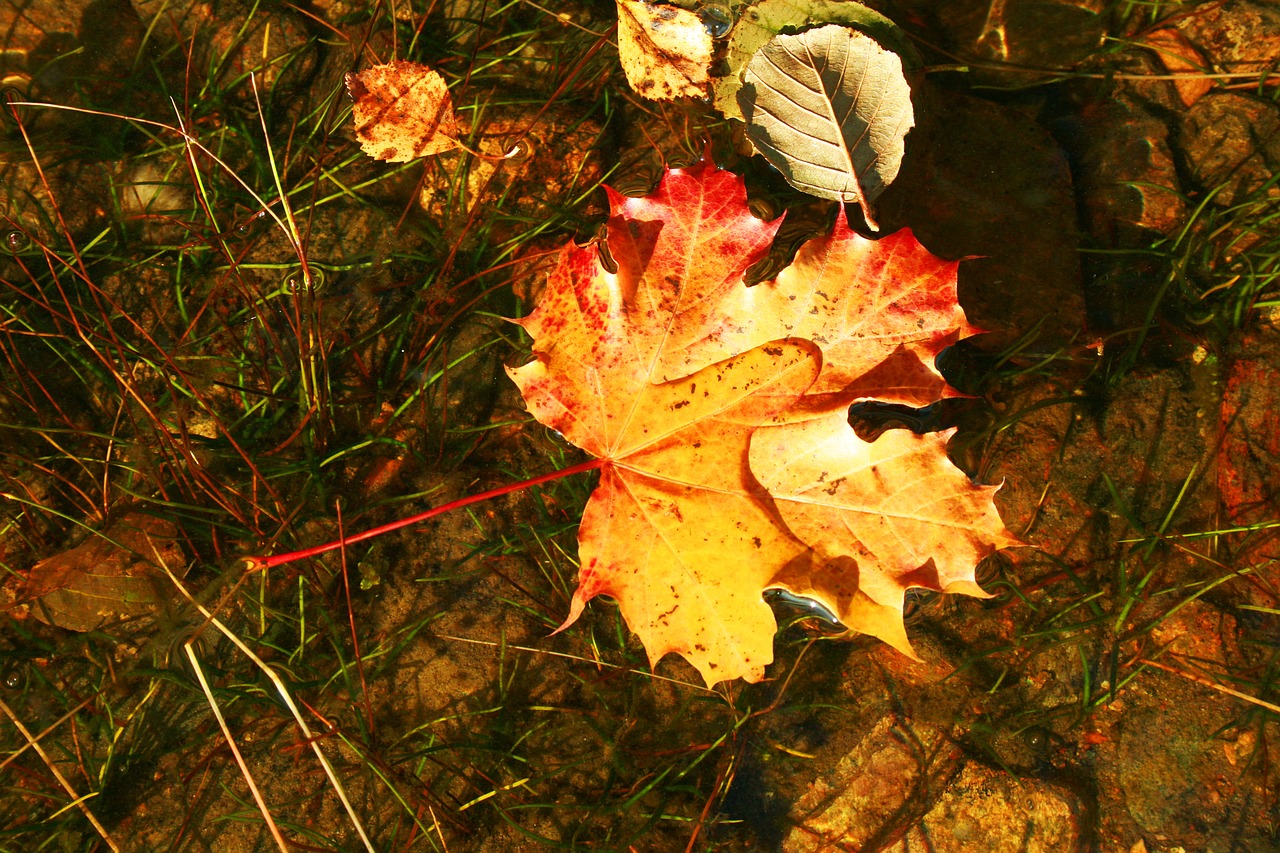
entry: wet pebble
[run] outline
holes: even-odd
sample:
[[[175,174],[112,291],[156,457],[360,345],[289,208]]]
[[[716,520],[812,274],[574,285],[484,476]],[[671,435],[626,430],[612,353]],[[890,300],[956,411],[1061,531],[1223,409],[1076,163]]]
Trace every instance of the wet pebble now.
[[[1093,0],[952,0],[946,3],[911,0],[910,6],[919,7],[919,12],[937,18],[937,29],[949,42],[949,47],[961,57],[1004,66],[999,68],[974,68],[969,71],[975,80],[1005,87],[1023,82],[1033,84],[1044,80],[1044,74],[1017,71],[1013,66],[1032,68],[1069,68],[1102,45],[1106,22],[1098,3]]]
[[[147,29],[162,36],[177,33],[198,53],[191,61],[192,67],[212,69],[224,85],[239,81],[232,96],[244,105],[255,105],[255,98],[250,79],[251,73],[263,100],[299,91],[311,78],[318,64],[318,52],[306,16],[288,9],[265,4],[234,2],[213,4],[198,2],[162,2],[158,0],[134,0],[134,6]]]

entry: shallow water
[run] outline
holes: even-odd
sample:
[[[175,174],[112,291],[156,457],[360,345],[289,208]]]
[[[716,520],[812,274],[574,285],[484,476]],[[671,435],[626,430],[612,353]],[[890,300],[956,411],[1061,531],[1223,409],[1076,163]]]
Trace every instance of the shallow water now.
[[[5,240],[0,248],[0,446],[3,748],[0,822],[15,849],[56,838],[62,849],[271,849],[277,843],[248,786],[253,779],[283,839],[317,848],[472,850],[586,846],[608,849],[1273,850],[1272,651],[1276,644],[1278,301],[1275,161],[1280,155],[1280,111],[1265,66],[1280,35],[1280,16],[1266,3],[912,2],[876,6],[902,27],[927,67],[911,84],[916,114],[900,176],[875,204],[882,235],[908,227],[931,252],[959,263],[959,300],[979,334],[945,350],[938,364],[958,395],[922,410],[860,402],[853,413],[859,435],[951,429],[949,458],[975,481],[995,485],[1002,520],[1027,546],[1000,550],[976,569],[987,599],[912,592],[907,628],[918,662],[869,637],[836,633],[827,606],[793,595],[773,605],[781,626],[765,681],[708,688],[677,654],[655,666],[606,598],[559,634],[578,576],[576,531],[595,474],[559,479],[443,514],[412,528],[259,572],[240,559],[311,546],[582,461],[581,453],[531,418],[504,369],[530,359],[530,340],[504,318],[528,315],[560,247],[599,238],[609,210],[601,182],[641,197],[669,166],[691,166],[703,155],[744,176],[754,209],[788,214],[756,281],[767,279],[834,220],[834,206],[794,192],[706,102],[649,103],[630,90],[617,61],[612,4],[455,2],[372,7],[358,3],[205,7],[135,1],[4,10],[0,86],[18,105],[0,128]],[[356,142],[344,75],[392,57],[427,63],[446,79],[467,149],[399,165],[368,159]],[[308,730],[301,726],[238,640],[282,679]],[[489,160],[518,144],[532,157]],[[311,743],[335,766],[331,782]]]

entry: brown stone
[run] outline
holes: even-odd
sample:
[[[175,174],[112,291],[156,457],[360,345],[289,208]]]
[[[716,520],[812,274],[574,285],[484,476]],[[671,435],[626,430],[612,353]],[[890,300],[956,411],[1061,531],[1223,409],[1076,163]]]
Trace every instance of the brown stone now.
[[[1054,853],[1078,849],[1080,832],[1070,797],[1058,789],[1039,780],[1019,778],[975,763],[968,763],[922,822],[906,835],[906,849],[932,850],[936,853],[964,853],[978,849],[991,853]]]
[[[255,105],[255,95],[249,78],[252,74],[260,98],[265,101],[273,94],[278,97],[297,91],[309,81],[317,66],[318,54],[306,17],[287,8],[237,2],[165,2],[161,0],[134,0],[134,6],[140,18],[162,40],[178,39],[192,46],[195,55],[190,62],[193,68],[209,69],[225,85],[236,83],[232,97],[246,105]]]
[[[1280,160],[1280,108],[1275,103],[1247,95],[1228,92],[1214,92],[1199,100],[1186,114],[1182,122],[1180,145],[1189,169],[1205,191],[1217,190],[1213,202],[1222,205],[1234,205],[1274,175],[1274,164]],[[1273,187],[1273,192],[1280,193],[1280,188]]]
[[[959,768],[959,755],[941,731],[890,716],[883,718],[854,748],[839,761],[834,769],[815,780],[791,811],[796,825],[784,841],[783,850],[792,853],[836,849],[878,849],[911,822],[909,813],[923,814]]]
[[[1069,68],[1101,47],[1106,27],[1105,14],[1106,4],[1097,0],[952,0],[943,4],[932,0],[909,0],[904,4],[914,16],[935,19],[935,29],[959,58],[1008,67],[973,67],[969,74],[971,79],[1004,87],[1023,82],[1032,84],[1045,81],[1045,74],[1038,72],[1020,72],[1016,66],[1028,68]]]
[[[1207,3],[1179,18],[1177,26],[1195,47],[1204,53],[1215,67],[1224,72],[1255,76],[1274,69],[1280,53],[1280,5],[1248,0],[1228,0],[1223,3]]]
[[[1172,231],[1184,221],[1186,210],[1179,188],[1178,176],[1168,141],[1168,126],[1144,107],[1129,99],[1123,98],[1108,102],[1087,113],[1084,119],[1083,146],[1078,153],[1078,169],[1086,229],[1101,245],[1123,245],[1134,228],[1166,234]]]

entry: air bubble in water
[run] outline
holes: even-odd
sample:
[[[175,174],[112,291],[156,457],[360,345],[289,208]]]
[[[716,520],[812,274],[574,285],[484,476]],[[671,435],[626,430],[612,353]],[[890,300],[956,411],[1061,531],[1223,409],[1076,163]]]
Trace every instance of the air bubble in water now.
[[[24,231],[18,230],[10,230],[4,236],[4,249],[13,254],[18,254],[24,251],[30,247],[32,242],[30,235]]]
[[[718,39],[726,37],[732,28],[734,21],[733,13],[727,5],[716,3],[710,3],[699,8],[698,13],[700,19],[708,33],[714,38]]]
[[[310,288],[307,287],[305,270],[300,266],[292,268],[287,272],[282,281],[283,288],[290,293],[309,292],[315,293],[321,290],[325,283],[325,272],[320,268],[312,265],[307,268],[310,275]]]
[[[528,136],[523,137],[513,137],[503,140],[502,145],[504,160],[512,165],[522,165],[533,158],[535,151],[534,143]]]

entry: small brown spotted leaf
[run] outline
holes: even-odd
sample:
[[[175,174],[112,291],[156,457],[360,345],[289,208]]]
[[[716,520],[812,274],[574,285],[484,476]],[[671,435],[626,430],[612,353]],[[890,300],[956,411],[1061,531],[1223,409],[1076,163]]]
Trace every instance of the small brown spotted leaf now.
[[[510,371],[534,417],[605,463],[579,530],[580,580],[565,627],[599,594],[613,596],[654,663],[671,651],[686,657],[710,684],[736,678],[759,680],[771,659],[775,621],[761,594],[774,587],[812,598],[854,630],[879,637],[910,655],[901,613],[905,592],[913,587],[981,595],[973,573],[977,562],[997,549],[1017,544],[995,513],[992,487],[975,485],[945,457],[945,436],[890,433],[869,444],[857,437],[846,419],[852,401],[870,398],[921,405],[948,394],[932,357],[969,328],[956,301],[955,264],[932,257],[907,231],[873,242],[848,230],[842,214],[833,233],[810,241],[777,279],[747,288],[742,273],[766,253],[779,222],[763,223],[749,214],[742,178],[706,164],[668,172],[653,196],[635,200],[612,193],[607,245],[617,272],[604,269],[594,247],[565,247],[536,310],[520,322],[533,338],[536,361]]]
[[[709,68],[713,45],[712,37],[697,14],[672,6],[640,0],[617,0],[619,57],[629,84],[638,94],[653,100],[672,100],[683,97],[705,97],[710,79]]]
[[[40,620],[72,631],[89,631],[108,621],[153,613],[173,596],[171,583],[158,566],[161,561],[176,574],[183,574],[184,558],[176,541],[177,529],[168,521],[134,512],[112,523],[104,532],[92,535],[77,546],[39,562],[28,573],[24,597],[33,601],[32,612]]]
[[[433,155],[459,147],[457,125],[451,98],[444,80],[437,72],[423,65],[406,61],[394,61],[388,64],[371,67],[358,74],[347,74],[346,84],[354,103],[355,130],[363,151],[373,158],[390,162],[407,162],[416,158]]]

